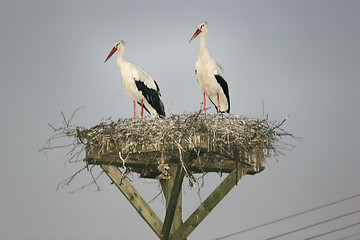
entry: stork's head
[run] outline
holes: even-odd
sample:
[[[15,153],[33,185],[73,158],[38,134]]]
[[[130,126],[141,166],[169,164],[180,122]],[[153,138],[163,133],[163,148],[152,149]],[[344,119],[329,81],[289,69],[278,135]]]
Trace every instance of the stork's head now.
[[[120,40],[120,41],[115,42],[113,49],[111,51],[105,61],[106,62],[117,50],[121,51],[120,50],[124,49],[125,45],[124,41]]]
[[[201,22],[198,26],[198,27],[194,34],[190,40],[189,43],[190,43],[202,32],[207,32],[208,28],[207,22]]]

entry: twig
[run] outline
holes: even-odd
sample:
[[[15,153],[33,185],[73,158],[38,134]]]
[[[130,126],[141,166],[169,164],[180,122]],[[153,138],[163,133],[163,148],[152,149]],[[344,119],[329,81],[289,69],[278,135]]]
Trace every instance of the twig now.
[[[81,190],[93,184],[95,184],[97,187],[97,191],[100,191],[101,190],[97,184],[97,181],[100,176],[105,172],[103,171],[101,171],[98,175],[98,176],[94,178],[93,176],[93,181],[89,182],[88,184],[84,185],[79,188],[69,192],[70,194],[71,192],[71,194]]]
[[[147,202],[147,204],[149,204],[155,200],[156,198],[160,196],[163,191],[161,189],[159,192],[154,198]]]
[[[62,187],[60,188],[64,188],[64,187],[69,185],[74,179],[76,176],[77,175],[83,171],[83,170],[87,168],[87,165],[85,166],[81,169],[79,170],[71,176],[65,179],[58,184],[56,190],[57,192],[59,189],[61,185]]]

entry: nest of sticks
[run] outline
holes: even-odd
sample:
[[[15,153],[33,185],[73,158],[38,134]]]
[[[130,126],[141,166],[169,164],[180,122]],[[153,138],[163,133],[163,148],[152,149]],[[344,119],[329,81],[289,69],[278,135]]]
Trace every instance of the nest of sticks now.
[[[155,119],[150,117],[135,121],[132,119],[120,119],[116,121],[109,119],[103,120],[97,125],[91,128],[71,125],[71,121],[77,111],[77,109],[68,121],[63,114],[63,120],[64,126],[59,128],[52,127],[56,134],[48,140],[46,146],[41,150],[46,150],[68,146],[70,150],[67,155],[69,162],[78,162],[83,160],[81,152],[95,148],[100,149],[106,149],[112,146],[124,143],[129,143],[124,146],[130,152],[135,148],[140,149],[146,146],[153,144],[161,146],[165,143],[177,146],[179,151],[181,163],[185,169],[186,165],[181,158],[181,153],[185,151],[182,144],[185,143],[191,146],[195,135],[202,134],[206,134],[211,142],[216,145],[226,146],[230,146],[242,152],[250,152],[254,149],[261,149],[262,153],[262,162],[271,157],[275,157],[282,154],[282,150],[286,149],[290,145],[283,142],[281,137],[288,136],[292,137],[292,134],[285,131],[282,127],[287,118],[279,122],[266,119],[254,119],[228,114],[224,115],[212,114],[205,115],[200,111],[186,114],[174,115],[161,119]],[[52,146],[52,141],[62,137],[73,138],[72,142],[63,146]],[[192,179],[192,174],[188,171],[186,171],[188,177]],[[121,160],[124,160],[120,154]]]
[[[279,141],[282,136],[292,136],[281,128],[286,119],[281,122],[271,122],[265,119],[251,119],[233,115],[226,115],[228,116],[213,114],[204,116],[198,112],[186,114],[176,115],[161,119],[155,119],[145,118],[141,121],[135,121],[131,119],[120,119],[116,121],[109,119],[89,129],[79,126],[73,129],[68,129],[66,135],[75,137],[79,143],[84,144],[89,149],[100,146],[105,149],[110,145],[115,145],[122,142],[131,142],[131,146],[126,146],[126,148],[134,148],[151,144],[172,143],[177,146],[183,141],[191,144],[191,138],[200,133],[205,133],[210,137],[210,141],[214,144],[230,145],[241,151],[248,152],[255,148],[259,148],[263,150],[264,158],[272,157],[281,154],[279,147]]]

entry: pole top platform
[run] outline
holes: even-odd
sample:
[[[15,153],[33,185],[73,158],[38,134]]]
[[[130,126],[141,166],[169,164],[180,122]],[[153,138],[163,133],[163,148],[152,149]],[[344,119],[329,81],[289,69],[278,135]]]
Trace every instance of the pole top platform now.
[[[139,173],[141,177],[147,178],[168,179],[167,171],[170,164],[178,164],[179,160],[186,159],[185,165],[191,173],[204,173],[208,172],[229,173],[236,168],[246,168],[248,174],[256,174],[264,169],[263,164],[266,157],[277,154],[276,143],[282,132],[277,124],[264,119],[250,119],[232,115],[207,115],[206,117],[199,112],[190,114],[176,115],[162,119],[146,119],[134,121],[129,119],[121,119],[116,122],[112,121],[103,122],[91,129],[77,128],[77,138],[86,145],[86,156],[85,160],[88,164],[105,165],[112,165],[126,168],[133,172]]]

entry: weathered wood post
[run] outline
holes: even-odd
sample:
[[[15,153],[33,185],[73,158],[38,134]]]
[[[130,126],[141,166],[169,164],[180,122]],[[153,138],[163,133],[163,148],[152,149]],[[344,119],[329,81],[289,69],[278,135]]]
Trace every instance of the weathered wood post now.
[[[182,167],[179,164],[175,165],[169,166],[169,171],[170,179],[166,180],[167,179],[161,179],[160,182],[164,196],[166,200],[166,209],[169,209],[169,204],[172,194],[173,191],[178,191],[179,193],[174,215],[172,225],[170,231],[168,235],[173,235],[179,227],[183,224],[182,217],[182,189],[181,184],[178,189],[174,188],[175,177],[178,169]]]
[[[178,224],[181,219],[179,220],[180,215],[178,210],[177,220],[176,218],[174,218],[176,210],[176,208],[181,201],[179,198],[181,194],[182,184],[185,172],[180,163],[176,165],[169,168],[174,168],[173,172],[175,172],[174,179],[172,185],[173,185],[170,189],[169,187],[170,193],[167,201],[166,212],[162,232],[162,240],[168,240],[170,236],[170,231],[172,228],[174,233],[177,229],[174,225],[173,227],[174,221]]]
[[[180,120],[170,120],[163,122],[159,120],[139,123],[130,122],[129,124],[138,128],[135,133],[131,133],[124,122],[124,127],[112,123],[108,125],[100,125],[85,131],[87,135],[86,156],[84,160],[87,164],[100,166],[139,214],[161,240],[185,240],[202,221],[219,203],[243,176],[257,174],[263,170],[264,151],[273,148],[272,142],[276,140],[274,128],[260,121],[237,118],[226,120],[222,119],[217,116],[199,120],[199,115],[191,115],[190,119]],[[217,187],[186,220],[182,220],[182,186],[184,177],[200,173],[210,173],[212,172],[228,174],[225,178]],[[158,179],[166,201],[166,209],[165,218],[161,220],[124,176],[126,171],[138,173],[140,177]],[[177,126],[178,130],[169,137],[169,131],[173,131]],[[162,128],[165,123],[169,125],[167,132]],[[150,128],[149,134],[145,132],[146,128]],[[188,125],[185,130],[183,124]]]
[[[223,172],[229,174],[198,208],[196,209],[186,221],[182,221],[182,185],[185,173],[184,169],[180,161],[179,151],[171,146],[166,153],[153,150],[161,148],[158,146],[143,146],[140,151],[132,149],[133,153],[125,152],[121,153],[121,148],[118,146],[93,148],[87,151],[87,156],[85,160],[88,164],[95,164],[99,165],[111,179],[128,200],[138,213],[161,240],[182,240],[187,238],[191,233],[236,184],[246,174],[255,174],[265,169],[261,166],[252,164],[260,162],[255,159],[262,156],[251,153],[241,153],[237,150],[226,151],[222,148],[211,144],[206,136],[200,134],[195,137],[196,147],[200,149],[197,154],[191,153],[191,149],[186,149],[181,158],[183,161],[193,173],[199,173],[204,171],[211,172]],[[125,167],[130,168],[148,178],[157,178],[162,173],[158,169],[160,162],[168,165],[167,176],[165,179],[159,179],[166,202],[166,214],[163,222],[143,199],[140,195],[124,176],[118,167]],[[127,156],[125,163],[118,155]]]

